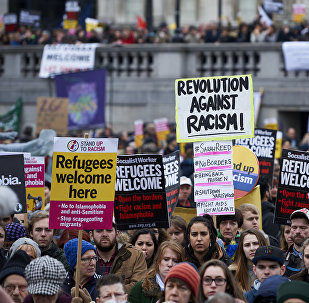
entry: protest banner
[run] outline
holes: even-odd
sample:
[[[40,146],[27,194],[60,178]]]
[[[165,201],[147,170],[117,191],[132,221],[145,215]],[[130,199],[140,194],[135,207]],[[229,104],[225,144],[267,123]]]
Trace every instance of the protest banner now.
[[[239,75],[235,76],[229,76],[202,78],[184,79],[177,79],[175,82],[176,104],[177,142],[211,141],[212,140],[227,140],[252,137],[254,132],[254,121],[253,88],[251,75]]]
[[[275,157],[276,159],[280,159],[281,158],[282,146],[282,141],[283,133],[281,131],[277,131],[276,143],[275,152]]]
[[[241,198],[250,192],[256,185],[258,181],[259,175],[259,163],[257,158],[253,152],[249,149],[243,146],[235,145],[237,146],[233,146],[233,181],[234,187],[235,199]]]
[[[36,130],[38,134],[42,129],[51,129],[55,130],[58,136],[64,136],[67,134],[68,126],[68,99],[66,98],[42,97],[38,97],[37,102]]]
[[[20,97],[16,102],[9,110],[7,113],[3,114],[0,115],[0,128],[4,130],[5,131],[10,130],[19,131],[20,117],[22,104],[22,100]]]
[[[309,153],[300,151],[288,150],[282,149],[282,157],[280,163],[280,172],[278,185],[275,215],[275,223],[283,224],[285,225],[290,224],[290,217],[291,213],[298,209],[306,208],[309,209]]]
[[[173,214],[174,215],[180,216],[185,220],[188,225],[190,221],[190,220],[195,217],[197,216],[196,208],[192,208],[176,207]]]
[[[44,48],[41,63],[39,77],[44,78],[54,77],[55,75],[64,73],[75,72],[92,69],[94,68],[95,58],[95,51],[98,44],[94,43],[84,44],[60,44],[46,45]]]
[[[25,159],[24,169],[25,171],[25,180],[26,192],[27,206],[27,210],[33,211],[40,210],[44,209],[45,203],[45,196],[44,192],[45,184],[45,157],[30,157],[30,159]]]
[[[162,161],[162,155],[155,155],[150,155],[117,156],[117,163],[115,205],[115,217],[118,229],[121,230],[145,228],[169,228],[169,221],[166,197],[165,186],[164,169]]]
[[[4,13],[4,18],[5,32],[8,33],[13,32],[17,30],[17,15],[14,13],[6,13],[5,15]]]
[[[255,130],[255,134],[254,138],[242,139],[235,139],[235,145],[239,145],[244,146],[248,148],[255,154],[259,161],[260,176],[265,176],[267,179],[269,184],[272,186],[273,180],[273,173],[275,152],[276,136],[276,132],[275,130],[256,128]]]
[[[292,4],[292,7],[293,21],[297,23],[301,23],[302,21],[306,20],[306,5],[304,4],[295,3],[297,4]]]
[[[17,196],[19,201],[16,206],[15,213],[27,213],[26,198],[25,183],[24,160],[24,154],[11,154],[9,155],[0,155],[0,186],[8,186],[15,192]]]
[[[196,203],[197,215],[209,214],[210,215],[218,215],[235,214],[234,205],[233,168],[232,140],[225,141],[195,142],[193,147],[194,151],[194,200]]]
[[[134,122],[134,130],[135,142],[136,148],[141,148],[141,147],[143,143],[143,133],[144,135],[143,128],[143,121],[141,120],[137,120],[135,121]]]
[[[68,125],[70,130],[74,129],[89,128],[95,128],[105,126],[105,93],[106,69],[97,70],[74,73],[56,76],[55,79],[57,97],[68,98],[69,100],[69,120]]]
[[[115,182],[117,151],[118,139],[93,138],[64,138],[56,137],[54,140],[54,145],[50,210],[50,215],[49,226],[53,229],[74,229],[78,230],[87,229],[108,229],[112,228],[113,205],[115,190]]]
[[[19,18],[19,24],[22,25],[30,26],[39,28],[40,26],[41,13],[40,11],[32,10],[27,10],[23,9],[20,11]]]
[[[239,208],[240,205],[248,203],[253,205],[256,206],[259,212],[259,228],[262,229],[262,215],[261,202],[260,189],[260,185],[257,185],[253,190],[244,196],[235,200],[235,208]]]
[[[298,42],[283,42],[282,45],[282,51],[284,56],[285,68],[288,71],[294,71],[309,70],[309,63],[308,59],[309,53],[309,42],[302,41],[300,42],[296,41]]]
[[[180,175],[180,164],[179,151],[176,151],[172,153],[167,155],[164,155],[163,158],[164,172],[165,180],[166,196],[168,208],[168,213],[170,218],[171,217],[178,202]]]
[[[165,143],[167,137],[170,133],[170,131],[167,118],[162,118],[158,119],[155,119],[154,122],[156,133],[158,144],[159,147],[163,147]]]

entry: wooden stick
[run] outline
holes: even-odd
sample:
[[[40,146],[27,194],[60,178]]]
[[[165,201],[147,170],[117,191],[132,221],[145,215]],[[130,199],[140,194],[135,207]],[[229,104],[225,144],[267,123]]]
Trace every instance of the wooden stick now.
[[[75,277],[75,297],[79,297],[79,293],[80,275],[80,265],[81,259],[82,241],[82,230],[79,230],[78,233],[78,242],[77,259]],[[84,138],[88,138],[88,133],[85,133]]]

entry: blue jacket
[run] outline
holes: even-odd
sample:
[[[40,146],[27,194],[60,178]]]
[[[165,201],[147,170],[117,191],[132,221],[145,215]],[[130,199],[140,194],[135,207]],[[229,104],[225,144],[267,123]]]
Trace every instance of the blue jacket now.
[[[256,297],[257,297],[257,293],[259,288],[261,284],[261,283],[257,278],[254,282],[253,286],[252,286],[250,291],[244,293],[244,296],[248,303],[253,303]]]

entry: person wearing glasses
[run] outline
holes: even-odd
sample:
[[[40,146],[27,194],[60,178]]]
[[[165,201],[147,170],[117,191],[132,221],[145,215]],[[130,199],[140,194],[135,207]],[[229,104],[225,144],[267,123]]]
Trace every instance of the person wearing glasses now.
[[[213,259],[203,264],[200,270],[200,277],[199,290],[197,300],[197,302],[204,302],[215,294],[220,292],[224,292],[229,294],[237,300],[237,302],[244,302],[245,300],[242,292],[236,283],[234,278],[232,274],[227,267],[223,262],[219,260]]]
[[[124,285],[120,277],[114,274],[109,274],[101,277],[97,282],[96,287],[96,291],[98,295],[99,296],[95,299],[97,303],[104,303],[108,301],[118,303],[124,303],[128,302],[127,299],[128,295],[126,294]]]
[[[80,288],[80,291],[86,289],[91,296],[92,300],[96,300],[97,294],[95,287],[98,280],[101,276],[96,273],[96,265],[98,258],[96,254],[95,247],[90,243],[82,239],[81,257],[80,268],[80,280],[79,284]],[[67,274],[64,282],[62,286],[63,291],[71,295],[71,290],[75,285],[75,280],[77,257],[78,237],[67,242],[64,247],[64,252],[71,269]]]

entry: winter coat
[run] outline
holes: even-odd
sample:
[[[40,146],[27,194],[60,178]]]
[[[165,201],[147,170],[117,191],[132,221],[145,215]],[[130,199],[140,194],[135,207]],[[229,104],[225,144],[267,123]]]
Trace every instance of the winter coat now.
[[[276,238],[278,238],[278,237],[280,230],[280,225],[278,224],[273,223],[274,221],[274,217],[275,207],[272,203],[267,201],[263,201],[261,204],[262,212],[262,221],[263,231],[267,234],[272,236]]]
[[[260,281],[256,279],[254,282],[253,286],[252,286],[250,291],[244,293],[244,296],[248,303],[253,303],[256,297],[257,297],[257,293],[259,288],[261,284],[261,282]]]
[[[303,263],[302,259],[298,256],[295,256],[293,253],[293,249],[294,245],[291,245],[288,250],[286,254],[285,261],[284,265],[286,266],[286,270],[284,274],[284,276],[290,277],[292,275],[299,273],[303,268]]]
[[[289,277],[290,280],[295,280],[307,282],[309,283],[309,276],[308,269],[305,269],[301,271],[300,272]]]

